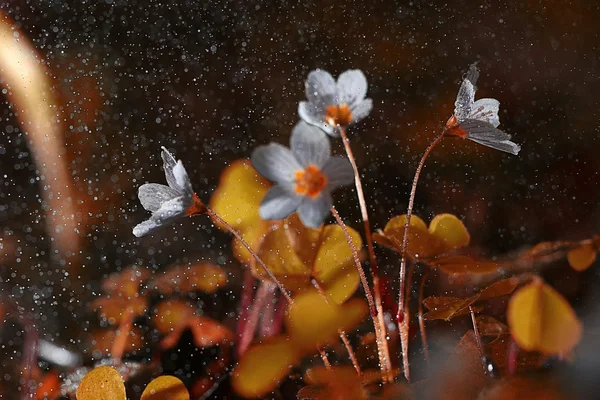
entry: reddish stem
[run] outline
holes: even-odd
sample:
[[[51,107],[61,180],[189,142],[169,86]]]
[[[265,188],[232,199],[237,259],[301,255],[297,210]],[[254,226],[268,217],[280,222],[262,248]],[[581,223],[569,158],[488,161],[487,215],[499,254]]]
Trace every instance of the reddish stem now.
[[[377,311],[373,297],[367,281],[366,276],[358,255],[358,251],[354,244],[347,228],[341,217],[334,206],[330,209],[338,224],[342,229],[352,253],[355,265],[359,274],[360,278],[367,300],[375,331],[376,340],[378,349],[378,353],[380,362],[380,366],[384,379],[390,382],[393,378],[389,369],[387,369],[387,364],[389,361],[389,355],[384,350],[382,340],[385,341],[385,335],[377,318]]]
[[[378,265],[374,250],[370,223],[362,184],[356,161],[351,148],[349,139],[343,126],[338,126],[339,130],[346,153],[353,169],[355,181],[355,185],[364,226],[366,242],[368,250],[370,263],[370,271],[373,282],[373,290],[376,312],[375,316],[378,322],[380,335],[378,338],[378,353],[384,376],[388,381],[392,380],[391,370],[392,368],[388,345],[386,338],[385,320],[383,315],[382,296],[378,273]]]
[[[407,352],[408,348],[408,343],[403,342],[408,339],[408,337],[403,338],[401,326],[403,322],[403,318],[405,297],[406,251],[408,243],[408,234],[410,225],[410,221],[412,214],[418,181],[425,161],[435,146],[444,138],[445,130],[433,140],[424,153],[419,163],[413,179],[407,212],[406,215],[405,228],[400,251],[401,255],[401,261],[399,281],[399,299],[397,319],[403,353]],[[410,374],[407,356],[403,356],[404,364],[403,362],[404,374],[408,381],[410,382],[409,378]]]

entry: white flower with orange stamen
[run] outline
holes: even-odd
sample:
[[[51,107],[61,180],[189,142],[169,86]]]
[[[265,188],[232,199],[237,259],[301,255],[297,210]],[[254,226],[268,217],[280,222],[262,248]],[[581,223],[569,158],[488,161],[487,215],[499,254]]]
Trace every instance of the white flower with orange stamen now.
[[[158,229],[171,223],[175,220],[179,218],[204,212],[205,206],[193,190],[189,178],[181,160],[176,161],[174,157],[169,153],[165,147],[162,147],[162,156],[165,174],[168,185],[152,183],[143,184],[138,191],[138,197],[144,209],[153,213],[150,218],[134,227],[133,233],[137,238],[151,233]]]
[[[304,225],[311,228],[318,228],[324,221],[333,203],[331,193],[335,189],[342,186],[351,184],[354,179],[353,170],[348,160],[343,157],[330,157],[330,142],[326,135],[319,129],[302,121],[294,127],[290,141],[290,149],[277,143],[261,146],[254,150],[251,159],[254,168],[266,178],[276,183],[266,194],[261,204],[259,211],[262,219],[269,220],[277,220],[285,218],[296,211]]]
[[[446,122],[446,133],[451,135],[469,139],[477,143],[502,151],[517,155],[521,147],[510,140],[511,136],[503,131],[496,129],[500,123],[498,114],[499,108],[499,103],[497,99],[485,98],[475,101],[474,98],[476,89],[475,85],[479,76],[479,71],[477,67],[477,63],[473,63],[470,67],[462,83],[456,98],[454,115]]]
[[[372,99],[365,98],[367,91],[367,82],[362,70],[348,70],[341,74],[336,82],[332,76],[326,71],[318,69],[309,73],[308,77],[305,83],[308,102],[300,102],[298,112],[303,121],[319,127],[331,136],[339,136],[338,129],[359,121],[366,117],[372,109]]]

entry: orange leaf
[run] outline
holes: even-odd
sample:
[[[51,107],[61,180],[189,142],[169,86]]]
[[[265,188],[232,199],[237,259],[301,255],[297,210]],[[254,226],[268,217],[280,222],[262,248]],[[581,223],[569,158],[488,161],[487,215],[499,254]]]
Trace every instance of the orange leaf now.
[[[576,248],[569,251],[567,255],[568,262],[572,268],[578,271],[584,271],[592,265],[596,259],[597,252],[595,246],[592,244],[586,244]]]
[[[175,293],[188,293],[201,291],[212,294],[220,287],[226,284],[227,280],[227,276],[223,269],[211,263],[206,262],[202,262],[191,266],[181,265],[169,268],[147,285],[149,287],[157,290],[162,294],[169,296]]]
[[[118,273],[112,274],[102,283],[102,288],[104,292],[112,296],[119,294],[127,298],[134,297],[138,294],[141,283],[150,276],[150,272],[147,268],[136,266],[131,266]]]
[[[118,336],[116,328],[104,328],[92,332],[90,336],[92,355],[95,358],[100,358],[103,356],[108,356],[113,348],[113,345]],[[128,335],[125,344],[125,353],[141,349],[145,342],[143,336],[142,331],[138,328],[134,328],[124,334]]]
[[[263,221],[259,214],[259,205],[271,184],[259,175],[248,160],[237,160],[230,165],[222,172],[219,184],[210,199],[210,207],[222,218],[234,228],[238,230],[254,250],[258,250],[265,234],[269,231],[274,221]],[[237,260],[248,265],[253,265],[254,260],[246,248],[234,238],[233,243],[233,252]]]
[[[189,400],[190,398],[188,391],[182,381],[173,376],[166,375],[164,376],[159,376],[150,382],[142,394],[140,400]]]
[[[428,307],[431,311],[424,315],[424,319],[430,320],[437,319],[442,319],[449,320],[452,318],[468,314],[470,306],[478,302],[488,300],[492,298],[501,297],[512,293],[521,282],[521,279],[517,277],[512,277],[494,283],[481,291],[477,294],[469,298],[461,299],[450,297],[431,297],[424,300],[424,305]]]
[[[187,324],[189,320],[195,316],[196,307],[182,300],[169,300],[159,303],[153,311],[154,315],[153,321],[155,326],[161,334],[166,335],[170,333],[173,330],[183,325]]]
[[[490,316],[483,315],[476,318],[478,328],[480,336],[495,336],[497,337],[506,333],[508,333],[508,327],[503,323]]]
[[[487,274],[498,270],[498,265],[494,262],[490,261],[478,260],[468,256],[448,256],[432,260],[426,264],[430,266],[441,270],[447,274]]]
[[[126,400],[126,395],[123,379],[117,370],[108,366],[102,366],[94,369],[87,373],[81,382],[77,390],[76,395],[77,400]]]
[[[52,371],[45,375],[39,386],[37,387],[35,397],[36,400],[50,399],[54,399],[59,397],[61,389],[61,381],[59,375],[55,372]]]
[[[296,297],[289,307],[285,322],[291,338],[297,346],[307,349],[312,349],[316,346],[320,347],[338,340],[338,330],[348,331],[360,323],[366,315],[368,310],[364,301],[360,299],[353,299],[344,304],[339,305],[328,301],[316,291],[310,291]]]
[[[115,297],[101,297],[95,300],[90,304],[90,308],[97,311],[102,319],[106,319],[111,324],[118,324],[121,320],[126,310],[130,307],[135,317],[136,316],[140,316],[145,314],[147,310],[147,299],[136,295],[133,297],[123,297],[119,296]]]
[[[507,312],[507,319],[512,334],[516,342],[524,349],[530,351],[537,351],[547,354],[567,353],[579,342],[582,332],[582,327],[575,313],[565,298],[551,287],[542,282],[534,282],[516,291],[510,300]]]
[[[288,375],[294,365],[298,363],[301,357],[297,347],[290,339],[284,336],[276,336],[263,343],[250,347],[244,354],[232,374],[232,385],[236,393],[244,397],[251,398],[261,397],[276,389],[282,379]]]

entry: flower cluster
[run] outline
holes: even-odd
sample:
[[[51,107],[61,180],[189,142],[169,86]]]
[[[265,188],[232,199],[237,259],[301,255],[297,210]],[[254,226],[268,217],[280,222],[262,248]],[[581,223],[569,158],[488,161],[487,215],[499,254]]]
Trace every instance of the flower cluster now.
[[[336,81],[327,71],[317,69],[309,73],[305,84],[307,101],[299,102],[298,111],[301,121],[293,128],[289,148],[276,143],[260,146],[252,153],[251,160],[256,170],[267,179],[275,183],[263,198],[259,212],[263,220],[280,220],[297,211],[302,222],[308,227],[316,228],[323,224],[333,203],[331,194],[334,189],[351,184],[354,176],[351,164],[344,157],[331,157],[331,145],[325,133],[333,137],[339,136],[340,130],[365,118],[372,111],[373,101],[366,97],[368,84],[364,74],[359,70],[349,70],[342,73]],[[456,99],[454,115],[447,122],[444,131],[445,135],[462,137],[492,148],[517,155],[521,147],[510,140],[510,136],[499,129],[499,102],[494,99],[474,99],[479,70],[474,62],[463,80]],[[180,217],[204,212],[205,207],[193,191],[185,168],[163,146],[162,155],[168,186],[150,183],[140,186],[138,195],[143,207],[152,213],[151,218],[134,227],[134,235],[139,237],[148,234]]]

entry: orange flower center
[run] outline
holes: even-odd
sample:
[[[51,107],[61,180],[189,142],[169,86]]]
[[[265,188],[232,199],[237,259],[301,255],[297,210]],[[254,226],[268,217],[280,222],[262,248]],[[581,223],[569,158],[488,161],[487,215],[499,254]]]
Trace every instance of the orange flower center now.
[[[310,165],[304,170],[300,170],[295,173],[296,183],[295,192],[299,194],[308,196],[312,198],[316,198],[327,184],[327,177],[314,165]]]
[[[328,106],[326,110],[325,117],[325,122],[332,126],[345,126],[349,125],[352,119],[352,114],[348,105],[344,104],[339,106],[333,105]]]

